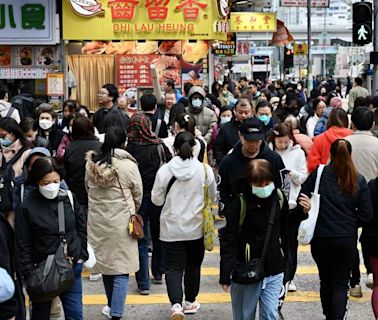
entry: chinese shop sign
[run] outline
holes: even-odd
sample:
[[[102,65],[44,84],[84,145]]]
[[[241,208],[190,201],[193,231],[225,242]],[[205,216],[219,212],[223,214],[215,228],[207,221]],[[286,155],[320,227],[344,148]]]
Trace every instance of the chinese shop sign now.
[[[236,53],[236,34],[234,33],[229,33],[227,36],[227,40],[225,41],[214,41],[212,45],[212,52],[217,55],[222,56],[234,56]]]
[[[55,10],[55,1],[45,0],[36,0],[32,1],[24,0],[0,0],[0,44],[55,44]]]
[[[160,57],[157,55],[116,55],[116,77],[117,87],[122,91],[128,88],[135,87],[152,87],[152,80],[151,76],[150,67],[154,60],[158,59]]]
[[[275,32],[277,29],[277,24],[276,13],[266,12],[267,13],[247,12],[231,12],[231,31],[234,32]]]
[[[218,30],[217,25],[223,21],[222,10],[219,9],[217,0],[64,0],[63,5],[63,38],[67,40],[81,40],[85,39],[100,40],[158,40],[162,39],[171,40],[184,40],[188,39],[204,40],[213,39],[226,40],[226,34]]]

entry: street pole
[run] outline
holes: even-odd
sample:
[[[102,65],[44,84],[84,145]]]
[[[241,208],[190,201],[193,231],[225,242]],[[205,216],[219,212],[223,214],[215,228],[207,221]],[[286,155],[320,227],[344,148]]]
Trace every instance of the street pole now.
[[[373,9],[374,15],[374,51],[377,52],[378,52],[378,0],[374,0],[374,11]],[[374,73],[373,86],[373,90],[372,95],[374,96],[378,94],[378,66],[376,63],[374,66]]]
[[[308,52],[307,56],[308,60],[307,73],[307,81],[308,95],[309,95],[311,90],[312,90],[313,85],[312,80],[312,70],[311,51],[311,0],[307,0],[307,16],[308,22],[307,20],[307,25],[308,31],[307,29],[308,37]],[[378,0],[374,0],[377,1],[378,3]]]
[[[324,11],[324,34],[323,51],[323,76],[325,79],[326,75],[326,49],[327,39],[326,22],[327,13],[327,9],[325,6]]]

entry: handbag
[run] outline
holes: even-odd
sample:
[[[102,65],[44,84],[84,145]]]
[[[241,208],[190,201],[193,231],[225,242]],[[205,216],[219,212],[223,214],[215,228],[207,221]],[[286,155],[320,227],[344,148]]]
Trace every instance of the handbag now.
[[[214,247],[215,230],[213,213],[212,212],[212,202],[209,196],[209,187],[207,183],[207,178],[208,178],[206,166],[204,163],[203,165],[205,173],[204,199],[204,206],[202,211],[203,217],[203,224],[204,242],[204,246],[207,251],[212,251]]]
[[[297,239],[300,245],[308,245],[311,241],[313,237],[318,217],[320,205],[320,198],[319,189],[321,177],[325,166],[321,164],[318,168],[317,175],[314,192],[312,193],[311,202],[311,208],[308,214],[308,218],[300,223],[298,231],[298,235]]]
[[[264,241],[263,249],[260,258],[255,258],[250,261],[250,246],[248,243],[245,250],[246,262],[247,263],[235,262],[233,270],[231,275],[232,281],[238,284],[253,284],[259,282],[263,280],[265,276],[265,267],[264,269],[265,258],[268,248],[270,241],[276,214],[276,201],[274,201],[271,210],[270,218],[269,218],[267,230]],[[240,229],[244,221],[244,217],[240,216],[239,225]]]
[[[126,204],[126,208],[127,208],[130,214],[130,216],[128,224],[128,229],[129,235],[133,237],[135,239],[139,240],[144,238],[144,224],[143,217],[139,214],[138,213],[132,214],[127,203],[127,199],[126,194],[125,194],[119,179],[118,173],[116,173],[117,180],[122,193]]]
[[[64,205],[63,201],[58,201],[58,214],[59,228],[60,244],[55,254],[48,256],[46,260],[38,264],[37,267],[25,276],[26,290],[32,302],[41,302],[50,301],[54,298],[62,294],[72,287],[75,280],[73,266],[71,261],[67,255],[67,242],[65,238],[65,228]]]

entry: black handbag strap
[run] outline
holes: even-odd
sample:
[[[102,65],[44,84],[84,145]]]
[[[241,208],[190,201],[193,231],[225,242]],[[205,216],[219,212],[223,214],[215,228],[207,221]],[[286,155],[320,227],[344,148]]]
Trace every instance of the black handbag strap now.
[[[59,235],[62,242],[65,238],[65,224],[64,207],[64,202],[62,201],[58,201],[58,215],[59,231]]]
[[[267,230],[264,242],[263,250],[262,251],[261,258],[264,258],[267,252],[268,248],[271,238],[273,227],[275,220],[277,204],[277,199],[275,198],[272,205],[270,217],[268,223],[268,225]]]
[[[167,186],[166,192],[166,196],[167,196],[170,190],[174,183],[177,179],[174,175],[170,180]]]

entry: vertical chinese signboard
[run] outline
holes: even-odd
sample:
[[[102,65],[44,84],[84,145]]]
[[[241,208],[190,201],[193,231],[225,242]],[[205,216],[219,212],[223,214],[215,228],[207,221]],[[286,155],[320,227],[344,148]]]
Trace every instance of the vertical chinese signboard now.
[[[80,40],[84,39],[103,40],[127,39],[132,40],[182,40],[191,39],[199,40],[226,39],[226,34],[217,30],[216,25],[226,20],[222,13],[227,9],[219,6],[218,0],[95,0],[92,6],[86,6],[84,1],[66,0],[63,4],[63,38],[67,40]]]
[[[24,45],[29,44],[33,45],[38,44],[55,44],[56,42],[55,36],[56,28],[55,22],[56,12],[55,1],[47,0],[36,0],[32,1],[28,0],[0,0],[0,44],[20,44]]]

